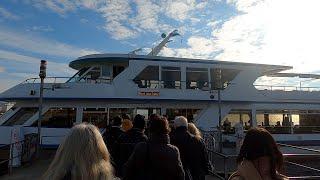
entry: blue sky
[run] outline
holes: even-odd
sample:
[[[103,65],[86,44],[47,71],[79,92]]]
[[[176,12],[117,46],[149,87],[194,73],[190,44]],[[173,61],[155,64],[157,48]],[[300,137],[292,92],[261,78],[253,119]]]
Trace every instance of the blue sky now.
[[[182,36],[175,38],[159,55],[166,56],[205,58],[229,61],[290,65],[294,66],[293,72],[316,73],[320,72],[317,47],[320,40],[319,34],[320,30],[318,18],[320,14],[316,8],[320,5],[318,0],[298,0],[294,1],[286,0],[279,1],[271,0],[266,1],[260,0],[167,0],[160,1],[152,0],[134,0],[130,1],[118,0],[77,0],[73,1],[47,0],[1,0],[0,5],[0,92],[30,77],[36,77],[38,72],[38,66],[40,59],[48,59],[48,76],[70,76],[75,72],[67,66],[69,62],[80,56],[95,53],[127,53],[138,48],[145,48],[142,53],[146,53],[155,43],[160,41],[162,32],[168,33],[177,28]]]

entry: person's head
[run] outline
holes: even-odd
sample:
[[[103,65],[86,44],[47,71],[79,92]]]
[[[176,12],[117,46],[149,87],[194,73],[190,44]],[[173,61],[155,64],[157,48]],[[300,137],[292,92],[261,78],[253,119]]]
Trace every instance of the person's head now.
[[[146,125],[145,118],[143,115],[137,114],[134,119],[133,123],[133,127],[136,128],[140,129],[144,129]]]
[[[154,116],[150,122],[150,133],[154,135],[165,135],[169,134],[170,130],[168,122],[166,118],[158,116]]]
[[[130,115],[126,114],[122,114],[122,119],[129,119],[130,121],[130,118],[131,120]]]
[[[153,119],[157,119],[161,117],[157,114],[152,114],[149,116],[149,120],[152,121]]]
[[[265,166],[269,166],[268,169],[272,178],[277,179],[277,171],[280,172],[283,170],[283,156],[271,134],[266,130],[262,128],[251,128],[247,133],[245,137],[239,154],[237,158],[237,162],[240,163],[245,159],[254,162],[256,162],[260,160],[268,160],[262,165]]]
[[[122,118],[120,116],[116,116],[113,118],[113,122],[112,125],[115,126],[120,126],[122,123]]]
[[[183,116],[177,116],[174,121],[174,124],[175,128],[183,127],[188,128],[188,123],[187,119]]]
[[[193,134],[197,139],[201,139],[202,137],[201,133],[197,127],[196,127],[194,123],[188,123],[188,129],[189,133]]]
[[[60,145],[53,160],[45,174],[43,179],[63,179],[67,174],[71,174],[71,179],[111,179],[113,175],[112,174],[112,167],[110,161],[110,156],[108,150],[98,129],[94,125],[82,123],[77,125],[73,127],[69,133]]]

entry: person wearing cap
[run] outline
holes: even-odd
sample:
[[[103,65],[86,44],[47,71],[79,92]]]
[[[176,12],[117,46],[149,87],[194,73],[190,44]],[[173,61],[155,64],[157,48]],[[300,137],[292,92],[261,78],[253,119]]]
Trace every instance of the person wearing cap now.
[[[134,119],[133,122],[133,127],[129,130],[121,135],[117,140],[115,144],[115,147],[113,151],[115,152],[114,156],[114,160],[116,163],[116,175],[120,177],[122,176],[122,168],[124,164],[129,158],[133,151],[136,144],[140,142],[146,142],[148,139],[146,135],[144,134],[145,126],[146,126],[145,117],[139,114],[137,114]]]
[[[212,166],[208,158],[208,153],[204,143],[202,139],[198,139],[193,135],[188,132],[188,119],[183,116],[177,116],[174,121],[175,130],[171,136],[171,144],[177,146],[180,152],[181,156],[181,160],[184,168],[185,174],[185,180],[190,180],[188,179],[197,180],[205,180],[205,176],[209,174],[210,171],[212,171]]]

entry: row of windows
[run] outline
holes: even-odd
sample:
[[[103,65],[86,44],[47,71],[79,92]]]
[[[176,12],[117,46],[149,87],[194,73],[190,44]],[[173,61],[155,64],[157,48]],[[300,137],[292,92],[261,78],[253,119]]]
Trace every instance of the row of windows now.
[[[77,82],[96,83],[110,83],[112,79],[113,79],[125,69],[125,65],[102,65],[104,66],[89,67],[91,68],[87,67],[83,68],[76,73],[73,77],[68,80],[68,82]]]
[[[116,116],[120,116],[125,114],[130,116],[132,120],[135,114],[139,114],[143,115],[147,118],[152,114],[161,114],[161,109],[159,108],[104,108],[84,108],[83,110],[82,121],[91,123],[95,125],[100,128],[105,128],[109,124],[110,120]],[[51,108],[43,115],[41,123],[42,127],[53,128],[71,128],[76,121],[76,108]],[[25,107],[20,109],[17,113],[7,120],[3,125],[8,126],[16,125],[20,125],[24,124],[24,123],[38,112],[38,108],[34,107],[30,108]],[[191,122],[195,118],[199,111],[199,109],[167,109],[167,115],[169,120],[173,120],[177,116],[186,116]],[[36,127],[38,122],[36,121],[31,125]]]
[[[177,89],[181,89],[181,84],[184,83],[186,84],[186,89],[198,89],[205,90],[222,88],[226,88],[228,84],[232,81],[239,72],[239,70],[229,69],[222,69],[210,68],[212,69],[204,68],[192,68],[186,67],[186,81],[182,83],[181,76],[181,67],[171,67],[163,66],[165,67],[153,66],[148,66],[133,80],[138,86],[140,88],[157,88],[162,87],[160,88]]]

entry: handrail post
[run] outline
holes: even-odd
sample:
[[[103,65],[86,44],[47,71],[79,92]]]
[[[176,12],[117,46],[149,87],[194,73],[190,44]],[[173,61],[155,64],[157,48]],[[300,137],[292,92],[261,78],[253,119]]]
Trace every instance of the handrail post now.
[[[226,165],[226,161],[227,157],[224,157],[224,178],[227,179],[228,178],[227,175]]]
[[[9,158],[8,167],[9,175],[13,174],[12,173],[13,159],[13,148],[14,144],[12,142],[10,145],[10,151]]]

